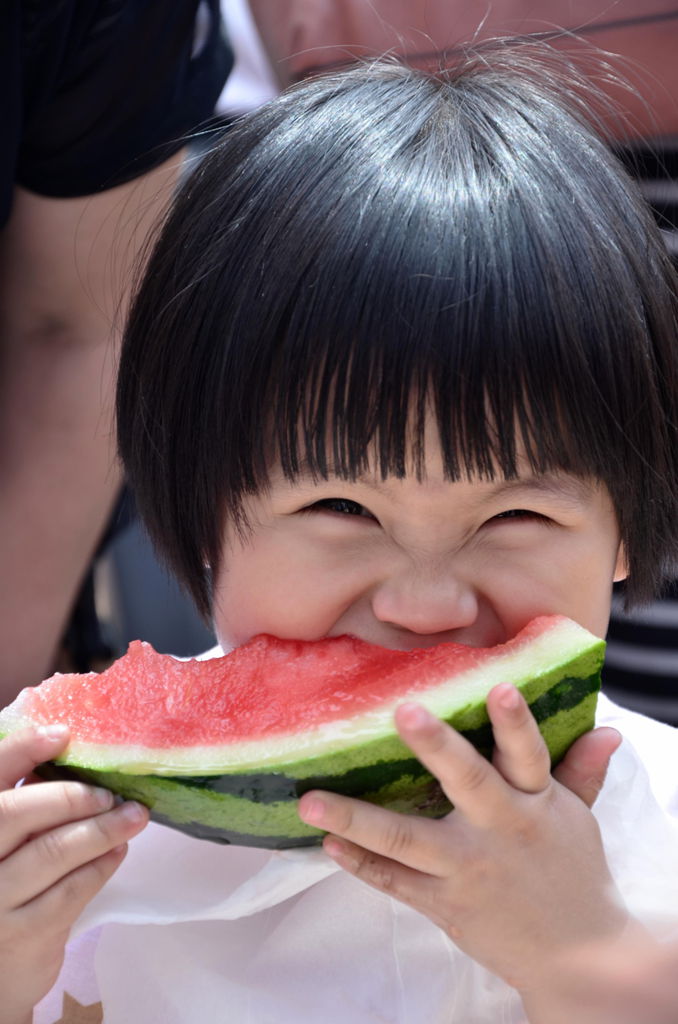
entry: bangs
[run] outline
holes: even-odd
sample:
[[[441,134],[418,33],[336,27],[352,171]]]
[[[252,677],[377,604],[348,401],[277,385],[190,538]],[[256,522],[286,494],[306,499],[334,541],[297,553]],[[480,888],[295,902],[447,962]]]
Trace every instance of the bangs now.
[[[519,453],[534,473],[557,469],[599,479],[611,493],[623,538],[639,535],[638,523],[653,521],[645,547],[638,539],[629,555],[637,594],[649,592],[657,575],[657,553],[675,549],[677,395],[675,298],[671,266],[649,213],[620,165],[582,117],[580,102],[519,69],[493,68],[482,61],[454,74],[433,76],[386,64],[305,83],[239,123],[184,187],[153,254],[130,317],[122,359],[118,403],[120,447],[150,531],[204,612],[210,607],[205,563],[219,565],[224,517],[244,528],[243,498],[266,487],[272,461],[292,480],[300,471],[352,478],[372,467],[382,475],[422,474],[428,413],[435,415],[447,478],[516,476]]]
[[[447,477],[516,475],[518,450],[536,473],[556,468],[610,482],[626,467],[639,407],[653,407],[646,381],[661,388],[648,339],[665,312],[654,309],[652,291],[641,285],[661,269],[664,253],[645,244],[650,217],[602,143],[543,94],[524,99],[531,84],[488,80],[451,83],[410,74],[409,94],[402,96],[403,69],[387,68],[379,96],[351,97],[343,104],[320,102],[304,113],[309,139],[326,136],[322,160],[307,158],[308,143],[295,136],[293,154],[285,129],[266,142],[279,176],[265,188],[266,229],[252,241],[253,266],[241,266],[234,286],[228,268],[221,281],[224,291],[239,291],[238,343],[252,355],[251,370],[240,391],[252,400],[250,417],[241,409],[251,462],[247,477],[229,484],[229,491],[264,487],[273,446],[285,474],[292,479],[302,464],[316,474],[354,477],[375,460],[382,476],[421,472],[427,411],[434,409]],[[379,141],[361,138],[358,121],[378,121]],[[660,450],[667,425],[659,402],[653,420]],[[220,421],[215,436],[228,436],[231,425]],[[284,162],[296,165],[296,176],[279,171]],[[262,430],[261,411],[268,410],[269,430]],[[336,134],[356,143],[336,146]],[[283,266],[285,289],[275,294]],[[334,93],[328,81],[323,101]],[[400,130],[385,131],[396,120]]]
[[[285,474],[292,479],[301,465],[322,477],[331,472],[351,479],[375,463],[382,477],[422,471],[425,432],[431,411],[437,424],[447,478],[516,476],[518,450],[536,473],[555,468],[605,479],[622,470],[629,442],[628,424],[643,402],[645,315],[639,296],[630,316],[621,311],[618,287],[606,295],[600,286],[599,239],[587,239],[580,225],[556,224],[561,241],[569,227],[579,243],[540,253],[534,241],[544,229],[533,225],[515,200],[510,200],[492,214],[498,237],[478,239],[476,213],[466,202],[441,226],[428,222],[421,205],[405,219],[415,243],[400,233],[386,261],[384,246],[367,275],[351,274],[365,242],[356,237],[354,250],[330,252],[332,224],[316,244],[333,272],[301,282],[285,322],[281,322],[268,374],[254,373],[245,387],[255,396],[254,409],[270,409],[270,432],[258,430],[257,465],[264,468],[273,448]],[[251,485],[258,490],[266,477],[259,472]]]

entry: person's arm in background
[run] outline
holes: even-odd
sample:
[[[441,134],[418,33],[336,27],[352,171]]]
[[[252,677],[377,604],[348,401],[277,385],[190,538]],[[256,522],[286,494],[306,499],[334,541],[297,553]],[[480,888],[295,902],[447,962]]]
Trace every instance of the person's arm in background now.
[[[119,334],[138,253],[149,228],[157,220],[172,192],[181,158],[177,155],[142,178],[94,196],[73,199],[47,198],[16,188],[10,221],[0,235],[0,539],[0,706],[10,701],[21,686],[37,684],[47,674],[80,581],[104,527],[120,483],[120,471],[116,461],[112,409]]]
[[[38,683],[53,670],[55,652],[89,561],[106,526],[121,477],[114,456],[112,397],[120,334],[135,270],[149,230],[161,215],[176,182],[181,152],[191,135],[210,118],[232,64],[232,52],[223,34],[218,0],[118,0],[113,6],[105,0],[65,0],[57,5],[36,5],[35,17],[25,17],[19,5],[3,7],[5,34],[0,36],[7,74],[7,139],[0,156],[0,488],[0,706],[12,700],[21,687]]]

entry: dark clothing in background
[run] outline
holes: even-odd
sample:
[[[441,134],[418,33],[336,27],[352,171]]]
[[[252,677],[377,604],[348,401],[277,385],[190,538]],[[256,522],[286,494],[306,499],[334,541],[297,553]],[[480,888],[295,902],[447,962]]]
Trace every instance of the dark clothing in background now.
[[[185,144],[184,136],[210,117],[234,59],[220,27],[219,0],[1,0],[0,9],[0,134],[3,141],[0,159],[0,226],[7,221],[14,184],[48,197],[74,197],[92,194],[136,178],[164,161]]]
[[[673,581],[666,589],[663,597],[646,607],[635,609],[629,614],[624,613],[619,595],[615,595],[607,639],[608,643],[603,677],[604,691],[619,703],[671,724],[678,725],[678,582]]]

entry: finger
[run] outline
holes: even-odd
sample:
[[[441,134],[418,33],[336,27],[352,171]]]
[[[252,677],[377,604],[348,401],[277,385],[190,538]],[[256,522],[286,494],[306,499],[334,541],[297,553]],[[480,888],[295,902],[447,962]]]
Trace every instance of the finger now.
[[[553,773],[558,782],[565,786],[582,799],[588,807],[592,806],[604,783],[611,756],[618,749],[623,737],[613,728],[605,727],[589,732],[580,737],[570,748],[562,761],[556,768]]]
[[[334,836],[327,836],[323,842],[324,851],[343,869],[378,890],[420,911],[437,923],[436,915],[439,902],[439,887],[438,880],[430,875],[423,873],[349,842]]]
[[[148,810],[135,802],[127,802],[112,810],[81,821],[70,823],[41,834],[18,849],[2,862],[0,874],[0,907],[11,909],[21,906],[47,890],[69,874],[127,841],[144,827],[148,820]]]
[[[36,766],[55,757],[65,749],[69,734],[66,726],[55,725],[51,726],[31,727],[14,733],[0,741],[0,790],[12,789],[20,780],[31,773]]]
[[[90,817],[110,809],[114,801],[113,794],[103,789],[77,782],[56,781],[14,788],[0,793],[0,861],[6,857],[35,834],[50,830],[60,825]]]
[[[530,793],[543,792],[551,784],[551,762],[549,752],[530,709],[520,692],[511,684],[501,684],[491,689],[487,699],[488,714],[492,723],[495,746],[493,764],[507,782],[515,788]]]
[[[15,911],[16,919],[27,932],[37,929],[43,931],[52,923],[56,932],[68,931],[85,907],[115,872],[125,858],[128,848],[126,843],[120,845],[80,867],[60,880],[47,890]]]
[[[445,858],[440,850],[440,834],[434,821],[410,815],[400,814],[363,801],[326,792],[312,791],[300,798],[298,812],[303,821],[349,841],[355,846],[398,862],[420,872],[443,875],[449,856]]]
[[[450,802],[471,822],[481,827],[496,821],[497,814],[506,809],[511,788],[490,763],[460,734],[431,714],[420,705],[407,703],[396,709],[395,719],[399,734],[422,764],[437,778]]]

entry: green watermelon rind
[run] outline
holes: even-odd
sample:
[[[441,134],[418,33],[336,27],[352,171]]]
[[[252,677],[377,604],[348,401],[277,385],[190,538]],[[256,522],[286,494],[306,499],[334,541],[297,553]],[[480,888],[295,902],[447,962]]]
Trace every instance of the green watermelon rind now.
[[[301,821],[296,810],[298,798],[310,789],[320,788],[363,799],[402,813],[414,813],[429,817],[440,817],[452,809],[437,783],[411,755],[394,762],[399,774],[384,785],[377,785],[382,769],[378,762],[363,770],[372,776],[372,784],[357,785],[350,777],[352,773],[295,777],[278,772],[241,781],[235,792],[220,793],[209,786],[230,780],[228,776],[196,777],[143,776],[83,769],[51,764],[40,768],[47,778],[71,777],[108,787],[127,799],[137,799],[150,808],[153,819],[198,837],[224,843],[281,848],[320,843],[323,833]],[[557,712],[539,724],[548,746],[552,735],[557,737],[557,750],[564,752],[577,737],[592,728],[597,695],[595,688],[573,708]],[[269,786],[288,791],[285,799],[269,800],[263,778],[268,778]],[[491,751],[485,748],[480,751],[487,756]],[[407,754],[407,747],[398,745]]]
[[[150,808],[153,819],[198,837],[224,843],[277,848],[311,845],[321,842],[323,832],[300,821],[296,808],[298,798],[310,789],[321,788],[357,797],[403,813],[414,813],[430,817],[440,817],[451,810],[436,781],[427,773],[398,738],[381,743],[380,758],[374,743],[365,754],[375,759],[371,763],[342,770],[341,757],[325,759],[324,767],[317,762],[282,765],[280,771],[248,775],[199,776],[195,777],[127,774],[60,765],[42,766],[46,777],[71,777],[108,787],[127,799],[139,800]],[[568,684],[582,684],[588,691],[574,706],[557,711],[538,723],[555,764],[577,737],[592,728],[599,685],[599,674],[581,679],[569,677]],[[482,735],[481,752],[489,757],[492,748],[486,743],[488,730],[483,724],[464,734],[474,742]],[[551,688],[542,691],[537,698],[548,697],[554,687],[562,687],[563,679],[558,679]],[[217,792],[218,786],[232,786],[232,792]],[[284,799],[271,799],[271,790],[282,794]],[[379,785],[384,775],[396,776]]]

